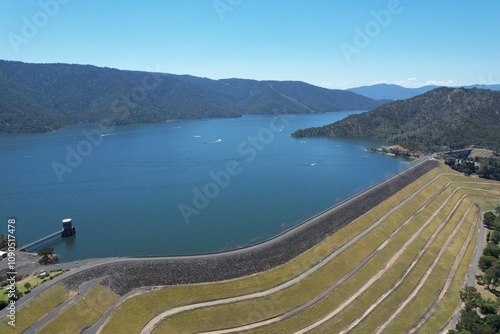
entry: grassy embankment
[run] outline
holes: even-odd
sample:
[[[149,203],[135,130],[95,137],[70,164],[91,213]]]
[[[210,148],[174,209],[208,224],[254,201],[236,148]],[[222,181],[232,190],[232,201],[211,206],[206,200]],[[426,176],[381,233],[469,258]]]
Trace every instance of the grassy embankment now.
[[[43,294],[30,302],[28,304],[17,310],[16,317],[15,327],[6,324],[7,318],[2,319],[2,324],[0,328],[0,333],[10,334],[10,333],[14,334],[22,332],[34,324],[38,320],[65,301],[69,297],[69,293],[64,288],[61,284],[56,284]]]
[[[103,333],[111,333],[128,329],[137,333],[155,314],[168,309],[183,305],[246,294],[267,289],[278,285],[298,275],[316,264],[340,247],[345,241],[354,238],[360,231],[364,230],[373,222],[385,214],[391,208],[399,204],[436,175],[438,171],[432,171],[403,190],[400,195],[391,197],[380,206],[369,212],[360,219],[347,226],[307,252],[286,264],[278,267],[267,272],[226,282],[209,284],[180,286],[162,289],[130,299],[121,305],[112,316],[109,322],[104,328]],[[264,319],[266,313],[262,309],[262,303],[258,303],[256,312],[244,311],[245,318],[251,317],[255,321],[259,320],[257,315]],[[357,257],[356,251],[365,253],[367,244],[361,244],[354,250],[347,250]],[[354,261],[346,261],[337,265],[352,266]],[[337,278],[342,276],[336,273]]]
[[[430,198],[449,181],[455,181],[429,204],[427,208],[413,218],[411,223],[399,232],[390,243],[359,271],[321,302],[294,317],[272,326],[265,327],[254,332],[287,332],[299,329],[329,313],[358,290],[376,272],[385,265],[390,257],[415,233],[419,226],[443,205],[438,214],[384,275],[381,279],[374,283],[361,298],[333,318],[324,329],[331,326],[337,330],[357,319],[362,312],[394,284],[430,237],[449,215],[449,220],[442,228],[432,245],[428,245],[420,259],[404,280],[376,310],[381,321],[397,308],[419,281],[434,260],[444,242],[464,216],[469,206],[475,201],[488,202],[482,195],[499,196],[481,190],[457,189],[459,187],[495,189],[500,192],[499,184],[458,176],[443,176],[388,218],[384,223],[337,258],[306,280],[287,290],[264,298],[192,311],[173,316],[160,324],[156,331],[173,330],[178,333],[230,327],[257,321],[280,314],[302,303],[307,297],[312,298],[327,285],[339,279],[376,247],[386,240],[395,228],[413,214]],[[432,272],[421,288],[419,294],[402,314],[412,315],[399,317],[389,328],[409,327],[424,314],[442,288],[456,257],[473,225],[474,217],[478,214],[477,209],[471,209],[463,223],[464,225],[450,243]],[[423,328],[432,327],[436,329],[444,323],[458,304],[458,291],[463,284],[464,273],[467,269],[476,241],[473,237],[469,241],[452,279],[450,290]],[[359,327],[361,332],[366,324],[371,324],[370,328],[379,326],[372,320],[378,316],[373,315],[361,322]],[[383,207],[386,213],[391,208],[386,202],[377,208]],[[371,212],[361,218],[373,222],[373,217],[369,218]],[[447,168],[440,172],[450,172]],[[423,178],[431,178],[432,173]],[[425,180],[419,179],[420,185]],[[199,319],[195,323],[192,319]],[[342,234],[343,230],[336,234]]]
[[[439,177],[408,202],[384,219],[380,225],[303,281],[279,292],[260,298],[181,313],[162,321],[153,332],[157,333],[168,332],[183,333],[239,326],[264,320],[295,308],[307,302],[340,280],[383,243],[389,240],[371,259],[322,300],[308,309],[283,321],[252,331],[256,333],[283,333],[300,329],[318,320],[337,309],[337,314],[316,331],[337,331],[355,321],[359,321],[353,332],[372,332],[382,325],[416,287],[430,266],[435,266],[426,280],[421,282],[418,298],[413,299],[395,320],[387,324],[389,332],[409,330],[427,311],[429,319],[424,322],[420,330],[424,332],[435,332],[452,314],[459,302],[458,290],[462,287],[477,237],[467,238],[472,230],[476,229],[478,210],[473,204],[478,201],[486,207],[492,207],[500,201],[500,195],[470,188],[500,191],[499,184],[457,175]],[[312,267],[383,216],[441,173],[450,173],[450,169],[443,167],[430,172],[304,254],[286,264],[263,273],[225,282],[162,288],[130,299],[116,309],[101,333],[139,332],[152,317],[166,310],[185,305],[263,291],[287,281]],[[75,321],[74,331],[93,324],[118,297],[108,290],[105,294],[111,293],[106,303],[97,310],[92,297],[57,317],[55,321],[43,330],[49,332],[65,330],[56,326],[79,314],[87,314],[89,320]],[[344,302],[362,288],[407,243],[405,249],[373,284],[366,287],[366,291],[346,307],[339,308]],[[451,278],[448,290],[440,302],[436,304],[436,297],[444,287],[446,278]],[[368,307],[378,302],[378,306],[366,317],[361,317]],[[463,224],[450,242],[446,243],[458,223]],[[40,315],[31,314],[29,322],[33,323],[48,311]],[[387,298],[380,300],[380,296],[389,291]],[[416,259],[416,264],[409,270],[409,264]],[[418,233],[413,243],[407,240]],[[447,246],[438,259],[443,244]],[[495,196],[494,200],[480,196]],[[434,311],[429,313],[429,308],[434,305]],[[433,243],[426,242],[434,236]],[[399,281],[399,286],[390,290]],[[42,305],[47,311],[52,308]],[[433,200],[426,204],[434,196]]]
[[[224,283],[211,284],[200,286],[189,286],[170,288],[159,290],[152,293],[132,299],[122,305],[113,316],[105,330],[111,332],[119,329],[123,319],[128,318],[131,309],[143,311],[139,316],[132,315],[139,331],[141,327],[138,323],[146,324],[148,313],[150,318],[161,310],[181,305],[231,296],[262,290],[269,287],[267,278],[273,280],[273,276],[277,278],[274,285],[281,281],[280,277],[290,277],[294,271],[288,269],[293,268],[297,269],[297,263],[299,259],[309,258],[305,263],[312,264],[336,249],[342,244],[342,240],[348,240],[369,224],[378,218],[439,173],[435,170],[417,181],[373,210],[321,244],[314,250],[309,252],[297,259],[282,267],[263,274],[254,275],[247,278]],[[175,316],[165,322],[185,324],[184,317],[188,318],[190,313],[198,316],[207,311],[206,319],[211,319],[219,325],[226,325],[233,326],[248,320],[257,321],[271,315],[269,311],[278,314],[284,310],[292,308],[314,294],[336,279],[343,276],[339,272],[339,264],[345,274],[353,264],[366,256],[370,249],[376,240],[362,239],[357,245],[344,253],[349,260],[344,260],[344,266],[337,258],[318,272],[319,276],[303,281],[301,288],[294,288],[300,293],[269,296],[260,300],[243,302],[232,304],[229,308],[237,310],[228,312],[227,306],[219,306],[204,310],[198,310]],[[439,179],[429,187],[419,196],[393,214],[393,220],[396,225],[410,215],[450,179],[463,179],[459,177],[448,177],[445,183],[443,178]],[[374,230],[370,234],[379,238],[379,242],[388,238],[388,233],[381,234],[381,230]],[[139,305],[143,303],[141,297],[145,300],[152,301],[154,306],[149,312]],[[385,229],[391,233],[395,227],[388,223],[384,223]],[[280,269],[290,275],[273,275]],[[243,314],[239,310],[238,304],[245,310]],[[328,276],[328,280],[322,280],[320,276]],[[284,299],[282,295],[286,297],[285,304],[279,302]],[[284,292],[292,292],[293,287]],[[439,171],[449,172],[448,168]],[[159,329],[165,329],[163,323]],[[214,318],[214,313],[219,315]],[[224,311],[213,311],[217,309]]]
[[[98,284],[85,294],[81,299],[70,305],[39,331],[40,334],[54,334],[52,333],[64,334],[81,333],[83,329],[92,326],[116,300],[117,300],[121,297],[108,288]]]

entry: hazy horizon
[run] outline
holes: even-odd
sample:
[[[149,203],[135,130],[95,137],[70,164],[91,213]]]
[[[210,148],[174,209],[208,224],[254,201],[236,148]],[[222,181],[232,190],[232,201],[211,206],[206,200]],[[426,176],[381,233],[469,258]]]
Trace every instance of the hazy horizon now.
[[[215,0],[188,2],[177,0],[148,2],[147,6],[139,2],[99,3],[94,1],[78,2],[67,0],[42,0],[35,2],[4,1],[0,3],[0,10],[8,14],[0,24],[0,34],[4,38],[0,52],[0,59],[37,63],[64,63],[85,64],[129,70],[152,70],[175,74],[186,74],[214,79],[231,78],[302,81],[321,87],[341,89],[385,83],[411,88],[429,85],[464,86],[475,84],[499,84],[500,73],[497,62],[500,46],[492,32],[500,30],[497,14],[500,10],[500,3],[492,1],[479,4],[469,1],[459,2],[443,1],[439,2],[402,0],[376,1],[366,3],[319,1],[312,4],[305,1],[286,2],[282,0],[269,3],[263,1]]]

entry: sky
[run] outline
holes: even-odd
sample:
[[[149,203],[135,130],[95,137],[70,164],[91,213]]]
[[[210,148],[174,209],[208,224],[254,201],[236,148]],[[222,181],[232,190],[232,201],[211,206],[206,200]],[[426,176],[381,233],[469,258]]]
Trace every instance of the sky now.
[[[297,80],[328,88],[342,89],[379,83],[397,84],[407,87],[418,87],[430,84],[456,86],[475,84],[500,84],[500,0],[372,0],[368,1],[324,0],[154,0],[147,1],[45,0],[34,1],[0,0],[0,59],[37,63],[73,63],[132,70],[145,70],[178,74],[188,74],[215,79],[226,78],[244,78],[262,80]]]

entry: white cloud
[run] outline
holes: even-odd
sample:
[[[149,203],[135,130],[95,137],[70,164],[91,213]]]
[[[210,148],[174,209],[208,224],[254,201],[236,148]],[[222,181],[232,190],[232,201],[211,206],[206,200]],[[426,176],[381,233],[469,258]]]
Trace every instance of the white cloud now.
[[[445,86],[452,86],[456,85],[456,81],[449,79],[451,80],[443,81],[429,80],[425,82],[426,85],[430,85]]]
[[[412,77],[402,80],[397,80],[393,81],[394,84],[406,87],[418,87],[419,85],[419,84],[416,77]]]

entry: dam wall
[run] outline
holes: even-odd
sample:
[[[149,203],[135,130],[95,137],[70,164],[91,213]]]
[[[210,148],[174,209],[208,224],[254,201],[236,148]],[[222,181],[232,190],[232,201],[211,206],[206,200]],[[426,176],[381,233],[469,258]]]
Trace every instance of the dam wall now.
[[[316,245],[327,237],[353,221],[439,165],[437,161],[427,159],[364,191],[313,217],[296,227],[274,238],[259,244],[246,248],[220,253],[190,256],[141,258],[120,258],[71,274],[62,282],[67,288],[74,289],[82,283],[95,278],[107,276],[101,283],[121,295],[125,294],[136,288],[143,286],[154,286],[209,282],[231,279],[267,270],[287,262]]]

